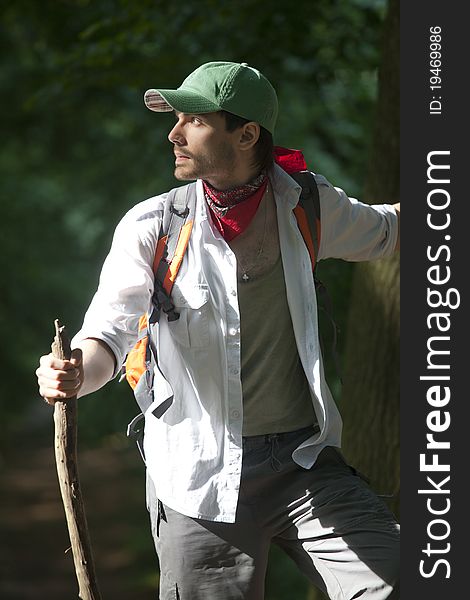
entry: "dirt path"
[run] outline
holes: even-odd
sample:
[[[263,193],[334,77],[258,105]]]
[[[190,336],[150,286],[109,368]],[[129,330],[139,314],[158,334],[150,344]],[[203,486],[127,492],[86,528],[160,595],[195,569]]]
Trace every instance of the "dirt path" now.
[[[7,453],[0,468],[0,600],[67,600],[79,597],[71,551],[67,552],[69,541],[55,468],[53,448],[49,438],[41,440]],[[157,580],[156,561],[148,525],[144,488],[144,469],[137,451],[121,436],[115,436],[102,448],[79,450],[79,468],[98,580],[103,600],[156,600]]]

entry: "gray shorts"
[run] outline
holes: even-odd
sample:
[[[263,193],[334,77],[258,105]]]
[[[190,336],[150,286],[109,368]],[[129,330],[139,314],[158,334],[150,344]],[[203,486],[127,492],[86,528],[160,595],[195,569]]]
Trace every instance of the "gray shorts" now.
[[[292,451],[312,433],[311,428],[289,433],[244,437],[242,478],[235,524],[214,522],[184,516],[164,505],[156,498],[152,482],[148,476],[147,496],[153,535],[160,565],[160,600],[262,600],[270,543],[277,544],[295,561],[301,571],[332,600],[381,600],[399,598],[399,526],[388,508],[345,461],[337,449],[330,447],[324,449],[312,469],[304,469],[292,461]]]

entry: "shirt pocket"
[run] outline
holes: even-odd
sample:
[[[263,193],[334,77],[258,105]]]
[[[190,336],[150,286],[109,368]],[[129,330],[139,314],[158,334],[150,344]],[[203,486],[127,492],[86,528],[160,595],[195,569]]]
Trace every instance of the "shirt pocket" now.
[[[175,287],[172,298],[176,311],[180,315],[177,320],[168,322],[168,328],[174,340],[183,346],[190,348],[200,348],[209,345],[209,315],[210,311],[209,294],[208,286],[204,284],[196,284],[193,286]]]

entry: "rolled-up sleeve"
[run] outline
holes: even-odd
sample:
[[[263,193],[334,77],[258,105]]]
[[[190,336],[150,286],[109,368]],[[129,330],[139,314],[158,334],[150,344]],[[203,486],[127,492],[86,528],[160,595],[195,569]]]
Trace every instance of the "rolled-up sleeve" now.
[[[350,261],[366,261],[390,256],[393,252],[397,243],[398,231],[398,220],[396,212],[392,205],[386,204],[367,205],[347,196],[342,189],[334,187],[322,176],[316,176],[320,197],[321,219],[321,240],[319,250],[319,260],[329,258],[339,258]]]
[[[150,309],[154,283],[152,268],[157,240],[163,213],[163,196],[141,202],[126,214],[116,228],[110,250],[104,262],[100,276],[98,288],[85,315],[82,327],[72,340],[72,348],[77,347],[83,339],[94,338],[101,340],[107,344],[115,356],[116,366],[114,376],[119,372],[127,354],[137,340],[139,317]]]

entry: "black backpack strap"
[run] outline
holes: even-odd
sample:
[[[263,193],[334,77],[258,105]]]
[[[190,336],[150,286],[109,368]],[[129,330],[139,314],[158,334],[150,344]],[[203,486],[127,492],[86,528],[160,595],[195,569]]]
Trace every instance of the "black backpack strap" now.
[[[194,219],[196,203],[196,183],[170,190],[165,203],[162,224],[160,230],[153,265],[154,277],[154,292],[152,298],[153,308],[149,317],[145,333],[148,337],[145,360],[150,364],[152,357],[158,369],[158,357],[157,348],[150,334],[150,326],[158,322],[162,310],[166,313],[170,321],[180,318],[171,299],[171,292],[188,244]],[[135,396],[142,412],[134,418],[128,427],[127,435],[135,439],[140,453],[145,463],[143,443],[144,431],[144,414],[153,401],[153,390],[145,403],[144,396]],[[172,401],[172,396],[157,408],[163,412]],[[158,418],[162,415],[155,413]]]
[[[299,200],[299,204],[304,211],[308,222],[311,237],[313,244],[315,260],[314,269],[315,274],[316,260],[320,243],[321,231],[321,213],[319,193],[317,184],[313,173],[309,171],[300,171],[289,175],[301,186],[301,192]]]
[[[321,236],[321,213],[319,191],[314,174],[309,171],[301,171],[296,173],[292,173],[291,176],[301,187],[301,193],[299,199],[299,205],[303,210],[307,220],[314,252],[313,257],[311,255],[315,288],[320,301],[319,305],[319,309],[324,311],[330,321],[332,328],[332,354],[337,374],[342,384],[343,381],[337,350],[337,341],[339,329],[332,315],[333,312],[331,299],[326,287],[317,275],[317,259]],[[322,345],[321,335],[319,336],[321,345]],[[308,246],[309,241],[305,240]]]
[[[166,313],[170,321],[177,320],[179,316],[171,299],[171,292],[188,244],[194,218],[196,203],[196,182],[171,190],[167,197],[165,205],[162,225],[157,246],[154,267],[155,278],[154,287],[154,293],[152,298],[153,308],[150,318],[151,325],[158,321],[162,310]]]

